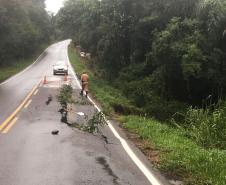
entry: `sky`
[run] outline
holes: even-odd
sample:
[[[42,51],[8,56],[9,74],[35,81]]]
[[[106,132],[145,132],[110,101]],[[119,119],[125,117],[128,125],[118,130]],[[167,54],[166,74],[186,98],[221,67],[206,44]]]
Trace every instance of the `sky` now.
[[[63,5],[64,0],[47,0],[45,1],[46,5],[46,10],[54,13],[55,15]]]

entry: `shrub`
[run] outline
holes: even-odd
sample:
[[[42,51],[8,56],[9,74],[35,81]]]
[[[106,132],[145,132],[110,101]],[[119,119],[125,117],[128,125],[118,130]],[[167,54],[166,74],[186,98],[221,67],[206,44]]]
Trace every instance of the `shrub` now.
[[[61,88],[59,93],[57,97],[58,101],[61,105],[63,107],[67,108],[68,103],[73,103],[74,101],[72,95],[73,90],[71,86],[69,85],[63,85]]]
[[[210,148],[215,148],[226,149],[226,102],[221,102],[214,106],[209,106],[206,108],[194,108],[190,107],[186,113],[185,116],[185,124],[188,128],[189,135],[199,144],[205,147]]]

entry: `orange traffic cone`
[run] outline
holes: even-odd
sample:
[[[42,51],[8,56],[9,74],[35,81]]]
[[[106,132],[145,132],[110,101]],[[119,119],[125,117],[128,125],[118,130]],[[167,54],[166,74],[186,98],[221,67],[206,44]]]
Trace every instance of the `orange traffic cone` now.
[[[66,75],[65,73],[64,80],[64,81],[68,81],[67,73]]]
[[[47,82],[48,84],[47,79],[45,75],[44,78],[43,84],[47,84]]]

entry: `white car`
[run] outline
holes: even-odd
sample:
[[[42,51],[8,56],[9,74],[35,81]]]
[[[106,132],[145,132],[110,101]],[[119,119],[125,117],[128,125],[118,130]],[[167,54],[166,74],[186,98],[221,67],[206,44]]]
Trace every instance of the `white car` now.
[[[68,75],[68,65],[63,61],[58,61],[57,63],[53,65],[53,75],[60,74],[64,74]]]

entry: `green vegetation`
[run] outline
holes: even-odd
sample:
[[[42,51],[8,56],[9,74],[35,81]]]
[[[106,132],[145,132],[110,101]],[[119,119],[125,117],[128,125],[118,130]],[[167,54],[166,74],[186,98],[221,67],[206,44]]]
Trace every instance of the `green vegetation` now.
[[[192,108],[190,107],[187,112],[185,116],[184,114],[185,119],[184,124],[186,128],[187,126],[188,135],[192,138],[200,145],[205,147],[206,148],[215,148],[226,149],[226,106],[224,101],[218,101],[220,102],[216,105],[211,105],[204,109]]]
[[[107,125],[106,119],[104,114],[101,112],[95,112],[93,116],[87,123],[80,126],[78,126],[76,127],[80,129],[80,130],[88,132],[93,134],[94,133],[100,133],[102,132],[98,129],[101,127],[103,127]]]
[[[0,64],[1,70],[0,72],[1,80],[7,78],[11,74],[13,74],[19,70],[26,66],[30,58],[39,50],[42,45],[50,42],[51,28],[52,27],[51,18],[45,10],[44,0],[22,0],[18,1],[12,0],[1,0],[0,3],[0,60]],[[20,69],[14,69],[18,66]]]
[[[68,104],[73,103],[74,103],[73,96],[72,97],[73,89],[70,85],[63,85],[61,88],[59,93],[57,97],[59,103],[61,104],[62,108],[68,109],[67,108]]]
[[[204,185],[221,185],[226,184],[226,151],[223,151],[214,149],[210,150],[204,149],[191,140],[186,137],[186,133],[179,129],[174,129],[153,119],[147,119],[143,117],[131,116],[126,117],[122,117],[121,121],[124,127],[138,134],[142,140],[148,140],[157,151],[158,149],[161,159],[160,163],[158,164],[160,169],[171,175],[176,176],[180,179],[184,180],[185,184]]]
[[[30,57],[28,57],[25,59],[20,59],[16,60],[11,64],[7,66],[1,66],[0,77],[0,82],[2,82],[12,76],[18,73],[30,65],[37,59],[41,52],[43,52],[44,48],[45,46],[46,48],[46,44],[44,44],[44,45],[37,49],[36,54],[32,54],[34,55]]]
[[[81,77],[80,76],[84,70],[87,71],[90,77],[89,88],[91,92],[97,101],[100,102],[105,114],[110,115],[114,113],[115,112],[128,114],[132,112],[134,113],[136,112],[140,112],[141,110],[133,106],[129,100],[123,96],[121,92],[117,89],[111,86],[109,82],[103,78],[101,78],[92,71],[91,66],[87,60],[80,59],[80,58],[76,52],[74,46],[71,44],[69,48],[69,57],[72,64],[78,76],[79,79]]]
[[[31,60],[32,59],[29,59],[25,60],[21,60],[14,64],[9,66],[10,67],[1,67],[0,78],[0,82],[1,82],[14,75],[21,71],[25,68],[32,63],[33,59]]]
[[[70,36],[77,45],[81,45],[83,50],[92,54],[92,58],[95,68],[99,68],[102,76],[120,89],[138,107],[143,109],[146,113],[159,119],[163,117],[167,119],[171,117],[175,112],[171,110],[181,109],[184,104],[188,104],[200,106],[203,100],[211,94],[215,103],[219,97],[226,95],[226,78],[225,74],[226,70],[226,33],[225,29],[226,25],[226,0],[138,0],[101,0],[68,0],[57,16],[57,23],[65,35]],[[162,109],[163,116],[154,115]]]

